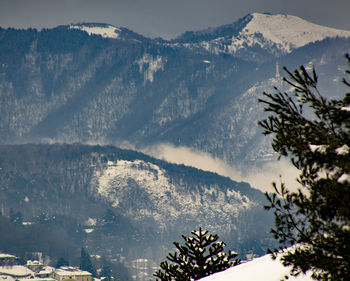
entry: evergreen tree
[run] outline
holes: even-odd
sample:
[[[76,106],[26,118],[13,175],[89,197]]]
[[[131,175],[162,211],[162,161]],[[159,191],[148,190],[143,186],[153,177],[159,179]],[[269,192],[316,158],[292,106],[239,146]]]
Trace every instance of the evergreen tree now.
[[[19,211],[15,212],[11,207],[10,210],[10,218],[11,222],[18,225],[22,225],[23,220],[23,216],[21,212]]]
[[[102,279],[106,281],[111,281],[113,279],[112,276],[112,270],[110,265],[106,264],[104,265],[103,265],[100,273],[100,277],[104,277],[106,279]]]
[[[90,272],[94,276],[96,276],[96,273],[90,258],[90,256],[86,250],[82,247],[81,250],[80,268],[81,269]]]
[[[302,65],[299,70],[291,72],[284,68],[288,76],[283,80],[295,89],[293,94],[283,93],[276,89],[275,93],[263,93],[264,99],[258,100],[265,105],[265,111],[272,113],[268,118],[259,122],[264,130],[264,134],[273,136],[272,147],[281,156],[289,157],[294,166],[300,171],[298,179],[299,189],[294,192],[289,191],[283,183],[278,186],[274,183],[275,193],[266,195],[269,202],[266,208],[274,210],[275,220],[275,228],[270,231],[281,245],[282,259],[283,264],[292,266],[291,274],[296,275],[302,272],[311,271],[314,278],[318,280],[328,280],[341,281],[350,280],[350,140],[350,93],[345,94],[343,98],[328,100],[321,95],[317,87],[318,78],[314,69],[309,73]],[[350,84],[347,80],[342,79],[346,86],[350,88]],[[350,66],[350,57],[346,55],[347,60]],[[345,72],[350,75],[350,70]],[[289,245],[294,247],[284,248]]]
[[[111,209],[107,209],[103,218],[104,222],[107,223],[115,223],[117,219],[117,217]]]
[[[62,266],[69,266],[69,264],[68,260],[64,259],[66,258],[60,257],[62,258],[59,258],[57,262],[55,267],[58,268],[60,268]]]
[[[227,255],[224,251],[225,243],[221,241],[218,241],[219,238],[217,234],[211,234],[207,235],[209,231],[203,231],[200,227],[198,231],[192,231],[192,236],[182,236],[185,241],[185,245],[181,245],[178,241],[173,243],[177,249],[177,252],[171,253],[166,257],[171,263],[164,261],[160,263],[161,269],[152,274],[158,279],[164,281],[169,281],[173,280],[178,281],[184,281],[197,280],[201,278],[236,265],[240,263],[239,259],[232,260],[238,255],[230,251]]]

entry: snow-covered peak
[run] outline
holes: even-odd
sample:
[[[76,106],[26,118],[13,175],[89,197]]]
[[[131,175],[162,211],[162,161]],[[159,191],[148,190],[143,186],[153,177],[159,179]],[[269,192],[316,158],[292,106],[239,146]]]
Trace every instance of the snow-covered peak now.
[[[100,35],[105,38],[110,38],[115,39],[119,38],[119,35],[121,31],[122,30],[118,28],[111,25],[93,25],[89,24],[85,25],[84,24],[80,24],[78,25],[72,25],[68,28],[73,29],[78,29],[86,32],[90,35]]]
[[[259,61],[259,59],[263,61],[267,54],[277,57],[291,52],[295,49],[317,41],[323,40],[326,38],[333,38],[337,37],[346,38],[350,38],[350,31],[336,29],[314,24],[295,16],[278,14],[274,15],[257,13],[252,13],[232,24],[222,26],[192,33],[186,34],[179,39],[185,47],[193,49],[203,48],[214,53],[226,53],[239,56],[245,59],[250,59]],[[259,52],[260,48],[264,52]]]
[[[239,34],[236,43],[237,47],[238,47],[240,39],[247,38],[261,34],[265,40],[267,40],[276,44],[283,48],[285,52],[289,52],[293,49],[303,46],[309,43],[319,41],[329,37],[331,38],[338,37],[350,37],[350,31],[340,30],[332,28],[326,27],[311,23],[307,21],[295,16],[278,14],[274,15],[257,13],[253,13],[251,19]]]

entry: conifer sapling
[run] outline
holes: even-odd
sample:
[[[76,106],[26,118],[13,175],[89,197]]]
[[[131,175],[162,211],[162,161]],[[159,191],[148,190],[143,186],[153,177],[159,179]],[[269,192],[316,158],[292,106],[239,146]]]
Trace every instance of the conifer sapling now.
[[[174,242],[177,251],[173,253],[169,253],[166,258],[170,261],[163,261],[160,265],[161,269],[155,272],[153,276],[162,281],[169,281],[173,280],[178,281],[184,281],[197,280],[201,278],[236,265],[240,263],[240,259],[234,259],[237,255],[236,253],[229,251],[227,255],[224,249],[226,245],[223,241],[218,241],[219,238],[217,234],[208,234],[208,231],[203,231],[200,227],[199,230],[191,232],[192,236],[188,236],[182,235],[185,242],[183,246],[178,242]]]

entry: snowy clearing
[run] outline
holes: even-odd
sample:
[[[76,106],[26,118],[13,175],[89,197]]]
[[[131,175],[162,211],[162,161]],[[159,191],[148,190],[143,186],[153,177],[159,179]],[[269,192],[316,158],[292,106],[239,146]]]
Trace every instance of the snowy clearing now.
[[[280,263],[279,259],[273,261],[270,255],[265,255],[265,256],[257,258],[247,262],[218,273],[212,275],[199,280],[206,281],[237,281],[235,280],[244,281],[278,281],[282,280],[284,276],[290,272],[290,267],[285,267]],[[288,281],[314,281],[309,275],[300,275],[296,277],[289,277]]]

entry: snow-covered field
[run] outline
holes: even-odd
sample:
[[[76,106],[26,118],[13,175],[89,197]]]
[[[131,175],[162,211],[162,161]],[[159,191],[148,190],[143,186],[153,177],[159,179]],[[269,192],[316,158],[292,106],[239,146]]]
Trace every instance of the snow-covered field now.
[[[260,257],[253,260],[228,269],[226,270],[201,279],[201,281],[278,281],[283,280],[284,276],[290,272],[290,267],[284,267],[278,259],[273,260],[269,254],[264,256]],[[308,275],[300,275],[296,277],[289,277],[288,281],[312,281],[313,279]]]

